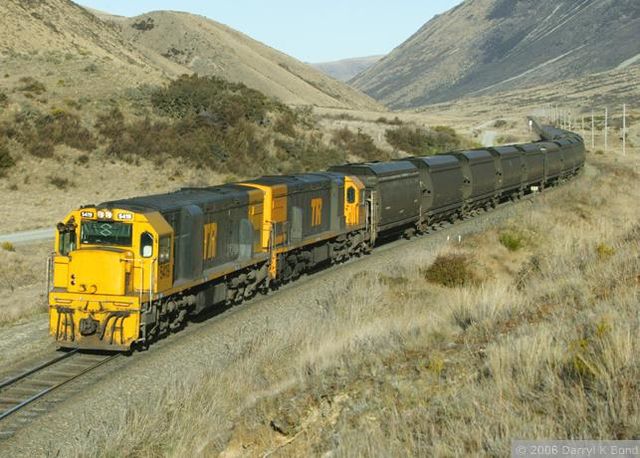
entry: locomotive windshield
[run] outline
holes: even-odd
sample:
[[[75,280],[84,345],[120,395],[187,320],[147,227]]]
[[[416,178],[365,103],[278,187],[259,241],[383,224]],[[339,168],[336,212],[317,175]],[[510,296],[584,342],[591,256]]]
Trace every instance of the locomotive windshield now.
[[[132,246],[132,224],[117,222],[89,221],[83,221],[81,225],[81,244],[105,245]]]

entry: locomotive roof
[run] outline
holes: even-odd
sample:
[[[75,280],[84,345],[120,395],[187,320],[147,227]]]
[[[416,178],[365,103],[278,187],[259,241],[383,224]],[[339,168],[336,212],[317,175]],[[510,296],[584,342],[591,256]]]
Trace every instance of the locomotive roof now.
[[[335,171],[357,173],[364,175],[375,175],[380,177],[400,174],[410,172],[417,172],[416,166],[407,160],[397,160],[399,161],[381,162],[355,163],[329,167],[331,171]]]
[[[197,188],[184,188],[174,192],[106,202],[102,203],[97,207],[120,208],[136,212],[153,211],[169,211],[178,209],[189,205],[208,206],[214,206],[226,203],[237,203],[248,201],[248,195],[252,189],[232,184],[226,185]]]
[[[302,174],[277,176],[265,176],[255,179],[246,182],[266,186],[271,186],[281,184],[286,184],[288,191],[293,192],[311,189],[316,189],[329,187],[334,178],[322,175],[318,173],[310,173],[306,174]]]

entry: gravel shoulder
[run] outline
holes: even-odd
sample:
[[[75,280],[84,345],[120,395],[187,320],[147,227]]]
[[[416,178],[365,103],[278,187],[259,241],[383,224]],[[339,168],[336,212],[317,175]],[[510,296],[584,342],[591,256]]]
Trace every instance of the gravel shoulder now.
[[[127,408],[162,402],[165,391],[181,380],[182,374],[207,373],[224,370],[240,351],[245,351],[254,335],[273,329],[288,329],[302,322],[312,322],[322,316],[321,305],[331,300],[333,292],[360,272],[378,269],[389,269],[401,264],[404,257],[419,250],[434,250],[472,234],[488,229],[513,215],[516,209],[530,204],[529,199],[515,205],[508,205],[498,210],[458,224],[432,235],[415,240],[394,242],[378,249],[373,255],[306,277],[274,294],[229,310],[202,323],[196,323],[181,333],[172,336],[153,346],[150,351],[120,358],[77,383],[65,388],[56,396],[65,400],[57,405],[57,409],[41,416],[8,440],[0,443],[0,455],[9,453],[13,456],[70,456],[79,452],[75,445],[80,437],[85,437],[94,431],[122,425]],[[42,335],[42,319],[0,332],[0,345],[9,345],[14,339],[24,339],[25,346],[33,345],[37,349],[43,348]],[[26,343],[31,336],[35,343]]]

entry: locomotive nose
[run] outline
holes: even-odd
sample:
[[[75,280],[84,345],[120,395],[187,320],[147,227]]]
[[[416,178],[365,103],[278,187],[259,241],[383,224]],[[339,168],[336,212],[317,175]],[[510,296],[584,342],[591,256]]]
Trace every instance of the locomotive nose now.
[[[84,249],[73,252],[70,256],[68,291],[76,293],[113,295],[124,295],[130,288],[130,273],[131,269],[130,262],[133,257],[131,252],[116,250]]]

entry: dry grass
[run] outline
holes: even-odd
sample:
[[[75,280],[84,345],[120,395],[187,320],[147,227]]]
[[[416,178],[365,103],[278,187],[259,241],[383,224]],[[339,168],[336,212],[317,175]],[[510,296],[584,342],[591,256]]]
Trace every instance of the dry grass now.
[[[291,325],[267,329],[251,338],[246,345],[228,349],[235,363],[214,373],[175,374],[164,398],[151,401],[147,409],[127,411],[116,428],[102,431],[80,446],[99,455],[155,456],[159,455],[288,456],[316,455],[331,451],[337,456],[424,456],[476,454],[506,455],[513,438],[632,438],[640,435],[640,409],[636,401],[640,371],[637,306],[640,277],[640,226],[635,209],[640,190],[630,185],[639,175],[626,164],[593,157],[584,177],[519,209],[518,215],[504,225],[436,253],[417,253],[393,271],[366,271],[345,281],[344,287],[306,316],[314,319],[302,321],[296,315],[281,318]],[[475,269],[486,273],[473,285],[451,288],[436,286],[424,280],[424,271],[437,257],[453,253],[473,255]],[[500,234],[505,230],[526,232],[531,241],[515,252],[500,244]]]
[[[46,312],[47,308],[45,293],[45,275],[47,254],[51,251],[49,244],[45,244],[29,246],[14,246],[7,242],[0,250],[0,327],[15,323],[18,320],[28,318],[36,314]]]

